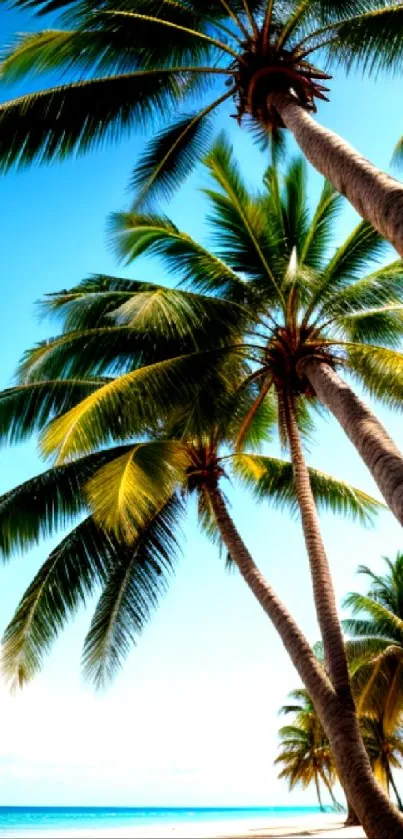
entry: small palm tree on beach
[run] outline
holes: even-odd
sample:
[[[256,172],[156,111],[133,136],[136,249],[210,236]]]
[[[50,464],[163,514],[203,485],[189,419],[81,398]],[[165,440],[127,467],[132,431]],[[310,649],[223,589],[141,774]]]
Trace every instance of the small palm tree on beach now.
[[[354,689],[357,695],[357,710],[364,720],[371,747],[376,776],[386,789],[392,785],[400,810],[403,806],[391,769],[400,767],[402,758],[401,737],[401,727],[403,723],[403,554],[398,554],[395,560],[384,558],[387,573],[377,575],[365,566],[359,566],[358,572],[370,582],[367,594],[352,592],[345,598],[344,605],[352,611],[352,617],[344,621],[344,628],[350,637],[347,646]]]
[[[76,151],[87,151],[102,141],[124,135],[135,128],[166,121],[170,124],[149,145],[133,178],[140,198],[159,190],[167,195],[207,149],[211,136],[211,118],[227,100],[233,101],[237,121],[248,121],[261,138],[288,128],[309,160],[403,256],[402,208],[403,186],[371,165],[340,138],[317,124],[312,117],[318,101],[327,100],[329,68],[362,69],[369,76],[400,70],[403,39],[403,3],[380,0],[234,0],[103,0],[77,3],[70,0],[13,0],[12,5],[39,12],[62,12],[62,26],[19,37],[16,43],[4,52],[0,71],[4,81],[14,81],[42,73],[57,73],[55,86],[36,93],[29,93],[0,106],[0,162],[2,167],[64,157]],[[179,113],[179,119],[172,124],[172,113]]]
[[[299,784],[304,790],[314,783],[320,809],[323,813],[325,809],[323,803],[321,789],[322,783],[330,797],[333,807],[340,809],[333,793],[333,787],[336,780],[336,772],[329,742],[311,699],[309,695],[305,689],[298,689],[291,692],[288,697],[289,703],[281,708],[279,713],[294,716],[293,724],[282,727],[279,731],[280,742],[279,746],[280,752],[274,762],[281,769],[278,778],[288,780],[290,792]]]

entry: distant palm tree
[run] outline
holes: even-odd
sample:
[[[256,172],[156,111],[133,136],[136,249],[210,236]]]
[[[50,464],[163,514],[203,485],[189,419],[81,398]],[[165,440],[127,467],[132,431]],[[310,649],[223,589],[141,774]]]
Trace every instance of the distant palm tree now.
[[[146,0],[105,0],[77,2],[70,0],[13,0],[12,5],[44,12],[65,11],[62,21],[67,28],[47,30],[22,37],[4,56],[1,71],[6,82],[40,73],[58,72],[56,87],[23,96],[0,107],[0,159],[3,170],[14,164],[61,158],[76,151],[86,151],[105,139],[113,139],[151,121],[162,121],[179,112],[179,120],[160,133],[143,155],[133,181],[141,196],[158,188],[167,194],[205,151],[211,135],[210,117],[225,100],[234,100],[237,120],[249,119],[261,137],[285,127],[291,131],[306,156],[376,229],[403,254],[402,220],[403,186],[374,167],[333,133],[322,128],[311,117],[318,100],[326,99],[328,67],[359,68],[372,77],[382,71],[399,71],[403,48],[403,3],[380,0],[304,0],[284,3],[280,0]],[[66,69],[72,81],[63,80]]]
[[[329,742],[308,692],[304,689],[297,689],[289,694],[290,700],[294,700],[294,704],[287,704],[280,709],[280,713],[294,714],[293,724],[280,729],[280,753],[274,762],[282,768],[278,777],[289,781],[291,791],[298,783],[305,789],[314,781],[320,808],[324,810],[320,789],[321,780],[329,794],[333,805],[337,809],[341,808],[334,796],[332,788],[336,782],[337,776]],[[389,796],[392,788],[401,811],[402,803],[392,772],[392,768],[403,768],[403,730],[397,726],[392,733],[386,734],[384,716],[382,710],[363,714],[359,720],[364,742],[375,778]],[[367,689],[366,680],[353,681],[354,695],[359,706],[360,700],[360,691]],[[350,806],[346,824],[358,824]]]
[[[336,772],[329,742],[308,692],[304,689],[293,690],[289,695],[292,704],[287,704],[280,709],[280,714],[293,714],[295,718],[292,725],[283,726],[279,731],[280,743],[280,752],[274,763],[280,766],[279,778],[288,780],[290,791],[299,784],[304,789],[314,782],[320,810],[325,811],[322,800],[320,785],[323,784],[330,796],[333,806],[339,808],[332,789],[336,779]]]
[[[352,592],[345,598],[344,605],[352,610],[353,617],[344,621],[344,628],[351,638],[347,646],[353,679],[352,684],[357,697],[357,710],[366,721],[367,735],[370,741],[376,776],[385,787],[392,786],[401,810],[403,806],[390,769],[401,765],[402,750],[401,745],[401,727],[403,723],[403,554],[398,554],[395,560],[384,558],[387,570],[385,575],[376,575],[367,566],[360,566],[358,572],[368,578],[371,584],[367,595]],[[391,760],[385,763],[390,754]]]
[[[403,804],[392,772],[392,768],[403,769],[403,728],[396,729],[393,734],[387,733],[385,729],[385,723],[383,718],[377,719],[364,715],[361,719],[361,725],[364,741],[375,777],[379,783],[389,795],[392,787],[400,810],[403,810]]]

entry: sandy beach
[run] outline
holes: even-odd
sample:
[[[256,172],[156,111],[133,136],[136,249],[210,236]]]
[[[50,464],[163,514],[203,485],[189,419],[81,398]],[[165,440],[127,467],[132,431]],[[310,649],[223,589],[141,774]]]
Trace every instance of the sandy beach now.
[[[277,839],[298,839],[298,837],[315,837],[315,839],[362,839],[366,836],[361,828],[344,828],[341,815],[320,814],[313,816],[272,820],[269,824],[262,819],[244,823],[232,821],[213,822],[206,824],[185,823],[143,828],[135,828],[125,827],[102,829],[94,831],[76,829],[56,832],[49,830],[24,831],[18,834],[19,839],[50,839],[50,835],[56,839]],[[15,832],[4,831],[0,830],[0,837],[16,837]]]

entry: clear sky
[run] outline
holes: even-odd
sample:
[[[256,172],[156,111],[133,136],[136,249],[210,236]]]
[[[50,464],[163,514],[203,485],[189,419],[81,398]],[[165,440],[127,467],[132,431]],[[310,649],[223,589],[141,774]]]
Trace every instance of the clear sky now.
[[[0,804],[143,805],[269,805],[314,803],[314,793],[289,795],[285,785],[277,781],[272,762],[276,752],[277,712],[288,691],[299,683],[278,638],[241,579],[228,574],[215,551],[198,532],[191,512],[186,527],[183,559],[166,598],[118,678],[106,692],[96,695],[80,676],[80,650],[92,608],[82,611],[55,645],[35,683],[15,698],[0,686]],[[121,271],[109,249],[104,227],[109,212],[128,206],[127,181],[145,139],[133,138],[85,157],[0,178],[2,320],[0,334],[0,386],[8,386],[23,350],[53,330],[49,324],[39,324],[33,303],[44,293],[70,286],[92,272],[106,272],[161,281],[165,274],[156,262]],[[318,638],[303,542],[299,523],[230,489],[234,517],[253,555],[313,642]],[[395,142],[402,132],[402,80],[380,80],[376,83],[339,75],[332,85],[332,102],[321,107],[318,119],[344,136],[380,167],[387,169]],[[321,519],[338,598],[361,585],[354,572],[360,561],[380,570],[382,555],[394,555],[402,546],[400,528],[390,515],[384,512],[370,531],[327,515]],[[376,494],[374,486],[359,458],[334,421],[322,422],[309,461]],[[1,570],[0,629],[4,629],[20,596],[56,540],[13,560]],[[199,168],[168,210],[177,224],[205,242],[204,199],[196,191],[205,181]],[[34,442],[1,452],[0,492],[6,491],[42,469]],[[248,136],[224,115],[219,125],[228,129],[251,185],[257,184],[266,163]],[[0,10],[0,41],[8,44],[15,32],[33,28],[30,16],[9,11]],[[403,446],[401,416],[378,412],[399,445]],[[354,213],[347,207],[337,230],[340,242],[354,223]],[[312,201],[317,196],[321,179],[311,173]],[[0,100],[23,91],[21,86],[13,90],[0,88]]]

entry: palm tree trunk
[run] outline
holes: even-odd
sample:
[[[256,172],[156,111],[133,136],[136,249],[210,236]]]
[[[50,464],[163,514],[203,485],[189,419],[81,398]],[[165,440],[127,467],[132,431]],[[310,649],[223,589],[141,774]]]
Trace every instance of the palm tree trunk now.
[[[399,521],[403,526],[403,456],[376,417],[332,368],[324,362],[311,358],[303,368],[320,401],[327,406],[336,418],[368,467],[389,507]]]
[[[326,772],[322,772],[321,775],[322,780],[329,794],[332,804],[333,808],[335,812],[340,812],[344,810],[343,806],[337,801],[333,792],[331,784],[326,776]]]
[[[285,125],[293,134],[305,157],[332,183],[336,190],[345,196],[361,216],[369,221],[378,232],[393,244],[401,256],[403,256],[403,187],[400,182],[378,169],[335,133],[319,125],[306,110],[299,105],[291,95],[277,93],[270,96],[270,101],[281,117]]]
[[[349,800],[347,800],[347,808],[348,808],[346,821],[344,823],[345,827],[360,826],[361,823],[354,809]]]
[[[343,636],[339,619],[330,570],[321,534],[318,515],[311,487],[309,474],[302,448],[297,424],[291,400],[286,403],[286,421],[295,483],[306,547],[309,559],[315,606],[324,647],[326,661],[332,683],[337,693],[345,702],[348,707],[354,708]]]
[[[320,788],[319,781],[317,776],[315,773],[315,784],[318,801],[321,812],[325,812],[325,809],[322,802]]]
[[[260,572],[236,528],[226,506],[223,496],[217,487],[210,487],[209,492],[211,503],[223,542],[248,586],[275,627],[296,669],[310,694],[331,746],[338,775],[360,818],[369,839],[403,839],[403,819],[375,781],[363,743],[354,709],[348,709],[335,692],[302,633],[284,606]]]
[[[389,762],[387,766],[387,771],[389,783],[394,793],[397,803],[398,807],[401,812],[403,811],[403,803],[396,785],[392,771]]]

